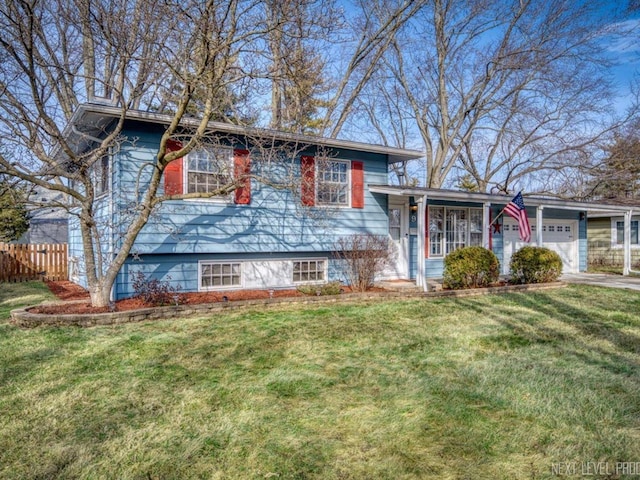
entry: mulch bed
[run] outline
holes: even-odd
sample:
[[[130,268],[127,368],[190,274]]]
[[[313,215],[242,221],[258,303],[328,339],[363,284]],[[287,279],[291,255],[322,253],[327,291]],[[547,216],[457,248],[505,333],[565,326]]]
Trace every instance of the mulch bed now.
[[[140,298],[129,298],[117,301],[114,306],[115,310],[105,307],[92,307],[89,301],[89,294],[85,289],[70,281],[46,282],[51,292],[61,300],[69,301],[74,300],[87,302],[79,302],[50,305],[43,305],[30,308],[28,312],[44,314],[78,314],[105,313],[111,311],[128,311],[155,306],[144,303]],[[232,301],[305,296],[300,292],[294,289],[286,289],[282,290],[273,290],[273,297],[270,297],[269,290],[245,290],[214,292],[195,292],[181,293],[180,305],[214,303],[226,301]],[[349,293],[350,289],[345,287],[345,293]],[[380,291],[384,289],[375,289]]]

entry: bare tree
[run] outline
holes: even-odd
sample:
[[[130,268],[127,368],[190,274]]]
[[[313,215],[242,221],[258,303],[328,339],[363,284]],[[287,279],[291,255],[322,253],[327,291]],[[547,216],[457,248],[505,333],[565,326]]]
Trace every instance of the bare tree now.
[[[540,0],[435,0],[423,6],[420,11],[393,40],[392,47],[384,57],[386,71],[391,72],[402,89],[403,102],[412,112],[426,152],[426,186],[441,188],[454,167],[461,167],[471,175],[481,191],[491,190],[507,191],[537,172],[561,169],[584,157],[603,137],[621,122],[610,114],[611,87],[606,74],[606,64],[601,43],[604,24],[612,20],[603,16],[607,2],[580,2],[561,0],[552,3]]]
[[[332,66],[333,70],[340,72],[333,90],[327,99],[322,124],[325,129],[323,133],[334,138],[340,135],[348,119],[353,114],[357,100],[375,73],[381,66],[382,58],[387,51],[402,28],[420,9],[425,0],[399,0],[374,2],[359,0],[356,4],[358,14],[347,23],[346,39],[337,43]]]
[[[356,291],[363,292],[373,287],[376,276],[380,275],[389,264],[391,259],[395,254],[387,236],[378,236],[370,234],[356,234],[338,239],[335,246],[335,256],[337,260],[341,261],[350,286]]]
[[[300,133],[315,133],[321,126],[320,109],[323,105],[323,96],[328,92],[330,84],[326,71],[326,62],[322,47],[332,42],[331,35],[341,28],[342,21],[333,0],[269,0],[264,2],[265,16],[268,27],[267,39],[268,47],[267,52],[269,67],[268,75],[271,86],[271,115],[270,126],[277,129],[293,131]]]
[[[158,206],[167,199],[210,196],[230,191],[238,187],[238,179],[231,179],[215,193],[161,194],[160,186],[163,173],[170,162],[185,155],[202,142],[208,133],[207,126],[211,119],[220,115],[220,99],[228,89],[241,89],[254,72],[241,66],[242,57],[257,48],[256,41],[265,34],[257,2],[243,0],[163,2],[144,0],[91,1],[87,0],[9,0],[0,6],[0,112],[0,136],[3,146],[0,156],[0,174],[11,176],[41,187],[64,193],[69,200],[64,206],[77,218],[82,240],[87,279],[93,305],[106,306],[116,275],[127,258],[137,236]],[[123,144],[122,129],[130,109],[154,110],[159,98],[170,116],[152,167],[141,170],[135,213],[129,217],[117,252],[108,252],[102,242],[102,234],[96,199],[101,190],[95,179],[107,154]],[[69,123],[78,105],[86,100],[107,102],[117,109],[116,121],[97,138],[95,132],[82,132]],[[183,130],[181,125],[197,102],[198,119],[190,124],[189,137],[176,149],[167,148]]]

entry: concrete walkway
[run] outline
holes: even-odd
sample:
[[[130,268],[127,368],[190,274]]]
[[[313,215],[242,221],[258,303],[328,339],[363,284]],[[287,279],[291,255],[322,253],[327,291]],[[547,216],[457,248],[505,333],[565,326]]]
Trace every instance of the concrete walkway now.
[[[623,288],[640,291],[640,277],[634,276],[626,276],[610,274],[604,274],[594,273],[592,274],[582,273],[576,274],[564,274],[560,277],[560,281],[568,283],[585,284],[589,285],[602,286],[616,288]]]

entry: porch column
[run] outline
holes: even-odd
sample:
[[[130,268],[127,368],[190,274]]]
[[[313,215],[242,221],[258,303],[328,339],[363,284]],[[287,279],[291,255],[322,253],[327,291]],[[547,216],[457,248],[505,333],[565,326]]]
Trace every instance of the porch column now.
[[[629,275],[631,268],[631,227],[632,209],[624,213],[624,241],[623,245],[624,255],[623,271],[623,275]]]
[[[536,245],[539,247],[543,246],[543,211],[544,207],[541,205],[536,207]]]
[[[482,244],[485,249],[490,249],[490,237],[491,233],[490,218],[490,209],[491,205],[488,201],[483,204],[483,215]]]
[[[417,227],[418,231],[417,242],[417,247],[418,251],[417,258],[418,266],[417,264],[416,283],[416,287],[422,287],[425,292],[427,291],[427,285],[425,269],[425,256],[426,234],[426,222],[425,222],[427,203],[427,197],[425,194],[418,202],[418,212]]]

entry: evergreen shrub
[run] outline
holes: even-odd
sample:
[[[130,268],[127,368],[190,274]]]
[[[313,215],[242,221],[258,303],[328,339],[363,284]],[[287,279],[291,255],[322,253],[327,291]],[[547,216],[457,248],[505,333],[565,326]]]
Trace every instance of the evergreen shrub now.
[[[519,284],[540,283],[544,283],[556,281],[560,276],[562,272],[562,261],[560,257],[556,252],[544,247],[526,246],[514,253],[511,258],[510,267],[511,283]]]
[[[499,263],[497,258],[493,252],[480,246],[472,246],[458,249],[446,256],[444,262],[443,287],[450,289],[460,289],[482,287],[486,287],[497,281],[499,277]]]

